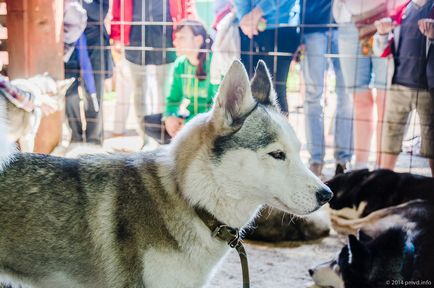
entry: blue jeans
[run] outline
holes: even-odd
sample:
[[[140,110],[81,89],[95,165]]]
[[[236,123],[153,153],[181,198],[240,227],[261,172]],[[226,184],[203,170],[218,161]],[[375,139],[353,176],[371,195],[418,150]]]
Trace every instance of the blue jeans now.
[[[255,68],[259,60],[262,59],[266,64],[272,77],[274,86],[277,96],[277,101],[282,111],[286,114],[288,113],[288,109],[286,89],[286,82],[288,77],[289,67],[293,56],[271,55],[266,54],[273,52],[277,49],[276,52],[290,53],[294,53],[299,45],[300,35],[294,27],[282,27],[277,29],[268,29],[262,32],[250,39],[240,30],[241,44],[241,61],[245,66],[248,73],[249,77],[253,77]]]
[[[306,89],[304,105],[307,147],[311,157],[309,162],[322,164],[324,160],[325,150],[324,123],[323,102],[324,74],[327,69],[328,60],[325,54],[332,54],[335,56],[339,55],[338,46],[338,35],[337,30],[328,30],[330,31],[317,32],[305,34],[303,41],[305,45],[305,56],[302,62],[302,67]],[[343,164],[350,161],[352,156],[353,144],[352,119],[353,111],[352,101],[350,97],[346,92],[343,75],[341,69],[339,59],[333,56],[331,59],[336,76],[336,91],[337,97],[334,136],[334,156],[337,163]]]
[[[355,91],[366,90],[372,87],[380,89],[388,89],[388,78],[390,78],[388,74],[388,58],[381,58],[373,55],[369,56],[362,55],[360,42],[358,36],[359,34],[357,29],[353,23],[348,23],[339,27],[339,41],[340,61],[346,86],[349,93],[353,93]]]

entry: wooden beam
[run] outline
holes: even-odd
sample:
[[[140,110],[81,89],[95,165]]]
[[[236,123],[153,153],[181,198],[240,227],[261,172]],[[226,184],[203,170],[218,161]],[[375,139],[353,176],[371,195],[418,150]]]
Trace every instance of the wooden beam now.
[[[9,77],[13,78],[29,77],[46,72],[55,78],[62,79],[64,74],[63,67],[63,0],[7,0],[7,14],[8,42],[10,63],[9,70]]]
[[[7,18],[9,62],[8,71],[10,79],[21,78],[26,78],[47,72],[53,77],[59,79],[63,79],[64,75],[63,50],[63,0],[7,0]],[[59,111],[55,113],[45,117],[41,121],[35,141],[35,147],[34,152],[41,153],[50,153],[58,144],[61,138],[63,111]]]

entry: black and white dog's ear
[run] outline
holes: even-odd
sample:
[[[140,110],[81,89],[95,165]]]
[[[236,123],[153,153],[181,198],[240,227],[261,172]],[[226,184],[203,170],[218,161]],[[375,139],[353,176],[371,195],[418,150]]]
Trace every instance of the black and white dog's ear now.
[[[241,123],[252,110],[256,104],[252,96],[248,75],[242,63],[238,60],[233,62],[225,76],[218,91],[213,109],[213,120],[220,125],[229,128]]]
[[[372,237],[371,237],[367,234],[361,230],[359,229],[357,232],[357,238],[360,242],[364,243],[368,242],[372,240]]]
[[[349,252],[348,263],[351,264],[357,264],[363,261],[363,259],[367,258],[369,256],[369,252],[368,248],[353,235],[349,235],[348,238],[348,254]]]
[[[269,72],[264,61],[263,60],[259,60],[256,67],[254,76],[251,82],[251,86],[252,94],[255,100],[261,104],[266,105],[270,105],[280,109],[277,103],[276,94],[273,88],[272,80]]]

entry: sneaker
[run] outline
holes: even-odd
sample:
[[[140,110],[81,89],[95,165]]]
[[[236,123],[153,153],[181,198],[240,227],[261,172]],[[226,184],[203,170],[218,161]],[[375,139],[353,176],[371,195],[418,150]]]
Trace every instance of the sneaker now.
[[[322,173],[323,164],[319,163],[312,163],[309,168],[316,176],[321,177]]]

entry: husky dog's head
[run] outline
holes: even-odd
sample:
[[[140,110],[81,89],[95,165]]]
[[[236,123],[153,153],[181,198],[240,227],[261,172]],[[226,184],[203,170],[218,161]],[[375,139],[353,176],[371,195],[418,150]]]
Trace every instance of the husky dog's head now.
[[[349,235],[347,245],[343,246],[340,252],[336,255],[335,259],[322,263],[308,270],[309,273],[316,285],[323,287],[336,288],[355,287],[347,284],[350,282],[360,280],[367,271],[363,271],[367,268],[367,263],[365,263],[370,256],[368,249],[365,243],[373,239],[361,231],[359,231],[357,237],[353,235]],[[358,279],[353,279],[355,274]],[[358,287],[364,287],[363,286],[356,286]]]
[[[217,94],[213,108],[209,113],[200,115],[188,123],[174,140],[173,145],[176,151],[177,163],[185,163],[178,166],[177,172],[185,176],[178,179],[184,191],[196,191],[203,187],[203,193],[187,196],[193,202],[206,206],[209,200],[209,194],[205,195],[211,188],[213,198],[226,197],[236,202],[250,205],[267,204],[294,214],[303,215],[314,211],[332,198],[331,190],[309,171],[302,162],[299,154],[301,145],[287,119],[281,114],[277,104],[270,76],[264,62],[259,61],[255,74],[250,84],[248,76],[241,62],[235,61],[227,73]]]
[[[309,269],[309,273],[313,279],[316,285],[321,287],[342,288],[348,287],[355,288],[378,287],[389,287],[390,281],[403,279],[403,274],[407,273],[406,270],[409,267],[407,262],[412,263],[412,256],[406,256],[407,250],[407,232],[400,228],[394,227],[385,231],[374,239],[360,230],[357,237],[349,234],[347,245],[345,245],[333,260],[320,264],[313,268]],[[414,251],[409,252],[414,254]]]

